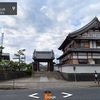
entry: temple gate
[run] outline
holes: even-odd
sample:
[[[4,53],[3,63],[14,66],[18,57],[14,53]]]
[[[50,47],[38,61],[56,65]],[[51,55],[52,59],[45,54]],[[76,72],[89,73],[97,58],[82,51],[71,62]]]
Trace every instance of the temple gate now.
[[[39,67],[41,61],[42,62],[47,62],[47,70],[45,71],[53,71],[54,69],[54,62],[53,61],[55,57],[54,58],[54,54],[53,50],[51,51],[38,51],[34,50],[33,54],[33,58],[34,62],[33,63],[33,67],[34,71],[40,71],[40,65]]]

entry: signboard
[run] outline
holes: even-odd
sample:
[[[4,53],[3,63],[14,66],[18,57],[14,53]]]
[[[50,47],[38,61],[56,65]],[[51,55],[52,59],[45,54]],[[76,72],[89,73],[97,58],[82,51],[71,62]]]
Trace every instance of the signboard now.
[[[17,2],[0,2],[0,15],[17,15]]]

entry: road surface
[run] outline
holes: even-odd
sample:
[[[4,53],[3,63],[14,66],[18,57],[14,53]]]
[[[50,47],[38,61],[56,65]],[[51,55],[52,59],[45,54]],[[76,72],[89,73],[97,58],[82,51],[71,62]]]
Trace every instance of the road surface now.
[[[90,88],[74,88],[58,89],[45,89],[47,90],[43,89],[38,89],[40,90],[36,89],[28,89],[12,90],[0,90],[0,100],[44,100],[44,92],[47,91],[51,91],[53,97],[55,97],[54,100],[100,100],[100,87],[94,87]],[[62,94],[62,92],[71,94],[73,95],[66,98],[64,98],[65,94]],[[30,97],[28,96],[36,93],[39,93],[35,96],[40,97],[36,99],[32,97]]]

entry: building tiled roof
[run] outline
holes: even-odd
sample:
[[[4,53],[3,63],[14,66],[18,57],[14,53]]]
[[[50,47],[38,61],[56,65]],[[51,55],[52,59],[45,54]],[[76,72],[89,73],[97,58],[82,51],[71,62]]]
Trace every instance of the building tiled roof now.
[[[99,28],[100,30],[100,22],[96,16],[94,19],[87,24],[81,28],[75,31],[70,33],[63,42],[58,49],[60,50],[63,49],[64,46],[69,43],[72,39],[78,35],[79,35],[93,28]]]
[[[5,60],[10,60],[10,54],[8,53],[2,53],[2,59]]]
[[[54,59],[54,52],[52,51],[38,51],[34,50],[33,57],[33,59]]]
[[[81,28],[69,34],[71,37],[75,36],[84,32],[92,28],[97,26],[98,25],[100,29],[100,22],[96,16],[94,19],[87,24]]]
[[[2,56],[9,56],[9,53],[2,53]]]

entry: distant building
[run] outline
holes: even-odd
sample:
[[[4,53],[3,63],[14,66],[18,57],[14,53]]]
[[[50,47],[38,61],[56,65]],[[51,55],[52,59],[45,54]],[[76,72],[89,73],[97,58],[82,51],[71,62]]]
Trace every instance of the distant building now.
[[[79,78],[79,73],[80,75],[81,76],[87,77],[85,79],[87,80],[90,78],[86,76],[87,74],[91,76],[92,79],[93,75],[94,71],[95,73],[95,69],[99,74],[100,72],[100,22],[96,16],[93,20],[83,27],[76,31],[69,34],[68,35],[62,44],[60,45],[59,50],[62,50],[63,52],[63,53],[58,59],[61,65],[62,65],[61,70],[63,74],[64,74],[66,78],[70,80],[69,76],[70,77],[74,75],[73,73],[76,73],[77,74],[77,78]],[[67,72],[67,76],[66,74]],[[82,77],[80,77],[82,78],[84,77]]]
[[[10,60],[10,54],[8,53],[2,53],[2,57],[1,55],[2,60]]]

